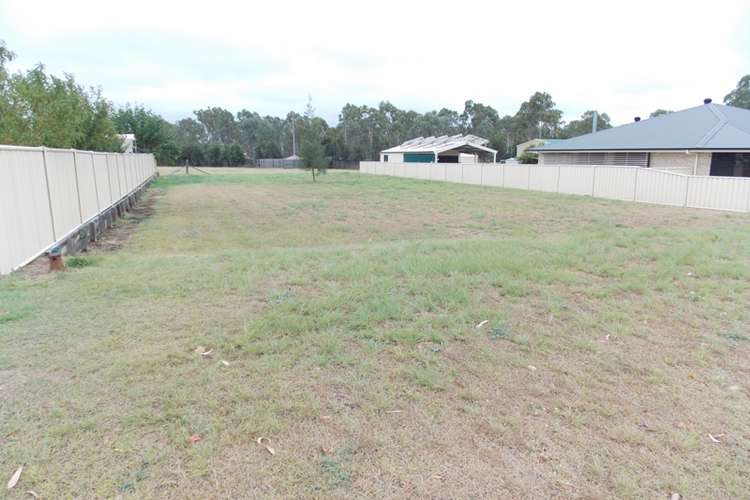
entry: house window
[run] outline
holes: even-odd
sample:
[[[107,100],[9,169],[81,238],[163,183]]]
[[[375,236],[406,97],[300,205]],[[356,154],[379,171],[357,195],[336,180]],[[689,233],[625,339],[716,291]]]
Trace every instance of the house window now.
[[[750,153],[713,153],[710,168],[710,176],[716,176],[743,177],[750,177]]]
[[[385,154],[387,155],[384,155],[384,160],[382,161],[387,162],[389,161],[389,155]]]
[[[572,152],[570,153],[544,153],[544,165],[582,165],[589,166],[593,165],[610,166],[632,166],[649,167],[649,153],[633,152]]]

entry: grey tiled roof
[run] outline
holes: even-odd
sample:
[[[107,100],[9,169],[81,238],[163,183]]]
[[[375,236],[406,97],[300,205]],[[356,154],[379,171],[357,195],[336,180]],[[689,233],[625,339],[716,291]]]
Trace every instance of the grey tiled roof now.
[[[567,151],[658,150],[673,150],[690,149],[719,150],[750,149],[750,110],[710,103],[609,129],[604,130],[561,141],[546,144],[531,150],[540,152]]]

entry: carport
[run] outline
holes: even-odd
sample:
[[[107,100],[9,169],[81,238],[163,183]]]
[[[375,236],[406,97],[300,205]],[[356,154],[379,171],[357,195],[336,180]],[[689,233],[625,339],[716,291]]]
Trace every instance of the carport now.
[[[453,135],[455,136],[421,137],[407,141],[400,145],[382,151],[380,161],[385,162],[426,163],[457,163],[496,162],[497,151],[487,146],[489,140],[471,135]]]

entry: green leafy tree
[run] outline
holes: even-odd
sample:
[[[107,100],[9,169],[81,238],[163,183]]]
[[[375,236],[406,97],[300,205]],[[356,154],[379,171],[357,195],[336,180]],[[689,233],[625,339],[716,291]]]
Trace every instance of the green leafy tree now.
[[[119,134],[131,133],[136,135],[136,146],[139,152],[149,152],[153,153],[158,163],[164,165],[174,165],[180,153],[175,137],[174,126],[155,113],[141,105],[127,105],[114,113],[113,117],[116,128]]]
[[[101,89],[96,89],[91,91],[91,98],[88,105],[89,109],[84,124],[84,136],[75,147],[82,150],[105,151],[120,151],[122,143],[116,132],[114,123],[112,119],[113,107],[111,102],[105,99],[102,95]]]
[[[224,153],[222,145],[218,144],[212,144],[207,147],[205,152],[206,164],[210,166],[221,166],[225,165],[225,160]]]
[[[225,158],[227,163],[232,166],[237,166],[242,165],[246,162],[246,157],[242,147],[238,144],[232,144],[225,147]]]
[[[178,121],[175,125],[175,137],[176,141],[179,145],[198,144],[205,144],[207,141],[207,135],[204,126],[193,118],[185,118]]]
[[[109,151],[117,150],[118,144],[111,117],[111,106],[98,89],[87,90],[77,83],[72,75],[66,74],[61,78],[47,74],[44,66],[40,64],[25,72],[20,72],[10,75],[5,68],[5,62],[10,60],[12,55],[4,45],[0,49],[0,142],[14,144]]]
[[[230,144],[236,142],[238,135],[237,124],[233,114],[228,110],[218,107],[213,107],[193,112],[197,119],[203,126],[205,130],[208,142],[214,144]]]
[[[538,164],[538,155],[539,154],[527,151],[525,151],[516,159],[522,164]]]
[[[188,164],[195,166],[200,166],[205,165],[206,160],[205,157],[205,152],[206,146],[196,143],[182,144],[176,163],[180,165]]]
[[[571,138],[591,133],[593,129],[593,121],[594,113],[598,113],[597,124],[597,131],[608,129],[612,127],[609,115],[606,113],[599,113],[594,110],[590,110],[583,113],[580,119],[571,121],[564,126],[560,133],[560,138]]]
[[[742,77],[738,83],[735,89],[725,96],[724,103],[728,105],[748,109],[750,109],[750,74],[749,74]]]
[[[9,95],[9,75],[5,65],[10,62],[15,58],[15,54],[7,48],[6,43],[2,40],[0,40],[0,134],[3,132],[3,121],[10,119],[11,111],[11,105]],[[1,134],[0,139],[2,139]]]
[[[516,143],[524,142],[534,138],[555,138],[559,136],[561,128],[562,111],[556,108],[556,105],[549,94],[545,92],[535,92],[528,100],[521,104],[519,110],[513,118]]]
[[[314,183],[316,179],[316,170],[322,174],[326,173],[328,160],[325,157],[325,149],[323,143],[323,139],[325,135],[325,121],[315,116],[315,110],[312,105],[311,97],[308,101],[302,122],[301,131],[301,139],[300,152],[305,167],[311,171]]]
[[[649,118],[652,118],[672,113],[672,111],[659,108],[651,113],[650,112]]]

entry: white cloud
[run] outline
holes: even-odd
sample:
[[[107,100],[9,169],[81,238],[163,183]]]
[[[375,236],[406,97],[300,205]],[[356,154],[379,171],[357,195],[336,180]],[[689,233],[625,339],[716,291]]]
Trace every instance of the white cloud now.
[[[699,104],[704,96],[720,100],[749,69],[748,8],[742,0],[718,0],[710,4],[670,1],[598,2],[520,2],[510,5],[469,0],[462,2],[289,2],[237,3],[220,0],[196,3],[133,0],[117,4],[88,0],[76,2],[5,0],[0,7],[0,28],[24,65],[44,60],[53,71],[71,71],[83,82],[103,85],[105,94],[119,102],[140,101],[172,118],[188,115],[193,109],[213,105],[284,115],[291,107],[301,111],[309,92],[322,116],[332,120],[345,102],[374,104],[388,99],[398,106],[423,111],[448,107],[460,110],[466,98],[489,104],[503,113],[512,113],[535,90],[548,90],[570,120],[591,107],[606,111],[619,123],[659,108],[679,109]]]

